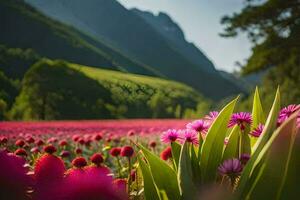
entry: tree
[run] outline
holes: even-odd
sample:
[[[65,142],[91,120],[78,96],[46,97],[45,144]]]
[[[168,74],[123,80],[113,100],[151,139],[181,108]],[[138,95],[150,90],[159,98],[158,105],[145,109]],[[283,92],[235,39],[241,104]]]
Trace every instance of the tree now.
[[[257,71],[267,70],[268,72],[264,78],[263,85],[263,92],[268,100],[268,94],[272,93],[279,84],[284,92],[284,104],[293,103],[299,103],[299,96],[300,74],[299,70],[300,66],[300,0],[269,0],[265,1],[257,0],[246,0],[246,5],[241,11],[230,16],[226,16],[222,18],[221,22],[225,27],[225,31],[220,35],[224,37],[234,37],[241,33],[246,33],[253,44],[252,54],[245,64],[242,66],[241,70],[242,74],[246,75]]]

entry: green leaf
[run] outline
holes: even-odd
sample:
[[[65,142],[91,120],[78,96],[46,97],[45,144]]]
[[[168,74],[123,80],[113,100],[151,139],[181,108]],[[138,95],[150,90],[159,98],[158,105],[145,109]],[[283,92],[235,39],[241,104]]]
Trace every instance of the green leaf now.
[[[254,171],[255,167],[260,164],[258,160],[261,151],[272,135],[274,130],[275,130],[277,121],[278,114],[280,110],[280,94],[279,89],[278,89],[270,112],[266,122],[265,127],[260,137],[256,143],[253,150],[253,153],[250,159],[244,169],[238,186],[237,189],[237,193],[242,196],[246,192],[244,191],[248,191],[251,186],[249,180]]]
[[[172,142],[171,144],[172,154],[173,163],[175,167],[176,172],[177,171],[179,160],[181,149],[181,145],[176,142]]]
[[[260,168],[259,176],[254,176],[255,180],[251,185],[251,189],[245,193],[247,199],[281,199],[281,193],[286,181],[294,143],[296,134],[296,120],[297,114],[292,117],[279,128],[276,130],[270,139],[266,144],[260,153],[259,159],[261,159],[262,165],[256,167]]]
[[[197,156],[199,151],[199,147],[193,146],[192,145],[191,152],[192,169],[193,176],[193,180],[195,184],[196,185],[200,185],[201,183],[201,172],[199,160],[199,157]]]
[[[229,159],[234,158],[238,158],[238,150],[239,152],[238,146],[239,140],[240,128],[237,124],[232,130],[229,136],[228,143],[225,147],[223,155],[223,161]]]
[[[253,149],[253,152],[257,151],[256,150],[260,151],[269,139],[276,128],[278,115],[279,115],[280,107],[280,92],[278,87],[273,104],[267,120],[263,131],[261,135],[257,141]]]
[[[139,164],[143,177],[144,189],[145,199],[148,200],[160,200],[159,194],[154,182],[153,178],[150,171],[149,167],[138,155],[138,160]]]
[[[157,186],[158,190],[164,190],[166,193],[168,198],[173,200],[178,200],[180,199],[180,195],[178,183],[177,176],[176,172],[165,162],[162,160],[157,156],[147,149],[141,145],[137,144],[138,147],[140,148],[148,162],[152,176],[156,186]]]
[[[253,101],[252,116],[253,122],[252,120],[252,125],[251,130],[257,128],[260,123],[264,124],[266,119],[265,120],[265,115],[263,110],[260,98],[259,93],[258,87],[256,87],[256,88]]]
[[[245,130],[240,132],[240,140],[241,150],[241,154],[239,155],[246,154],[251,155],[251,143],[249,135],[250,131],[250,126],[246,126],[246,129]]]
[[[217,169],[222,159],[223,149],[224,145],[224,141],[226,134],[228,122],[231,116],[238,98],[232,101],[222,109],[218,116],[213,123],[208,132],[205,139],[201,149],[200,165],[201,169],[201,177],[203,183],[209,182],[215,180],[216,176]]]
[[[181,150],[181,151],[178,168],[178,182],[180,187],[180,191],[183,200],[190,200],[195,199],[195,194],[196,190],[195,186],[193,182],[192,165],[191,157],[190,157],[189,153],[190,147],[189,143],[185,142]]]
[[[300,174],[300,158],[299,154],[300,150],[300,128],[299,128],[295,138],[294,145],[292,150],[291,157],[289,165],[288,173],[287,173],[285,185],[283,186],[281,195],[281,199],[295,199],[299,198],[300,194],[299,186],[300,184],[300,178],[299,180]]]
[[[265,120],[265,115],[263,109],[260,98],[258,87],[256,87],[256,88],[253,100],[252,117],[253,121],[252,122],[251,131],[258,127],[259,124],[265,124],[266,118]],[[254,146],[257,141],[257,138],[255,137],[251,137],[251,147]]]

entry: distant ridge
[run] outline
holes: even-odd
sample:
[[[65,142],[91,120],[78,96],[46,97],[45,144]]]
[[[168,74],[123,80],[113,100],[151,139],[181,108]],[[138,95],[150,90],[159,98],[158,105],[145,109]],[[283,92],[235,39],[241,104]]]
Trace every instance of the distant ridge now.
[[[245,91],[239,87],[239,86],[225,78],[215,70],[213,65],[209,60],[197,47],[185,41],[182,31],[167,15],[162,13],[157,17],[145,17],[142,12],[135,10],[128,10],[115,0],[85,0],[84,3],[80,0],[53,0],[49,1],[39,0],[25,0],[47,15],[64,23],[69,24],[89,34],[112,47],[133,60],[148,66],[156,76],[164,77],[185,83],[193,87],[208,97],[216,100]],[[162,25],[167,25],[171,27],[175,27],[175,34],[167,36],[169,32],[161,29]]]

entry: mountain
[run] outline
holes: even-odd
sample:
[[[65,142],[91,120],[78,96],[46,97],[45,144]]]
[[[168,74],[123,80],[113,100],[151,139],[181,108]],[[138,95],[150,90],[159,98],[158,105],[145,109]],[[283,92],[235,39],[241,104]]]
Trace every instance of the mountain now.
[[[152,77],[140,75],[136,75],[74,64],[59,60],[53,61],[47,59],[43,59],[32,66],[26,73],[23,80],[21,91],[10,113],[12,119],[32,120],[47,119],[45,120],[64,119],[83,119],[116,118],[167,118],[182,117],[186,110],[195,109],[199,102],[207,101],[192,88],[180,83]]]
[[[171,19],[162,13],[159,17],[150,17],[151,19],[145,17],[140,13],[138,14],[136,10],[128,10],[115,0],[88,0],[84,1],[78,0],[53,0],[49,1],[41,0],[25,0],[29,3],[50,17],[72,26],[87,33],[92,36],[118,50],[128,57],[153,69],[159,76],[179,81],[187,84],[193,87],[202,93],[213,99],[218,100],[224,97],[238,93],[243,91],[240,87],[225,78],[217,72],[212,64],[203,53],[192,44],[187,43],[179,26],[176,26],[177,32],[174,36],[168,36],[168,32],[161,30],[162,25],[174,25]]]
[[[211,73],[218,73],[211,61],[192,43],[186,41],[184,34],[182,30],[177,23],[172,20],[170,16],[163,12],[159,12],[157,16],[150,12],[146,11],[142,11],[138,9],[134,8],[135,9],[130,10],[141,17],[153,27],[168,41],[169,45],[175,49],[186,58],[195,65],[196,65],[205,71]]]
[[[8,47],[16,47],[24,49],[30,48],[35,50],[36,53],[43,57],[55,59],[63,59],[82,64],[93,66],[102,66],[103,68],[112,69],[133,73],[143,73],[143,74],[159,76],[159,73],[157,73],[149,67],[138,63],[126,57],[116,50],[96,39],[71,27],[49,18],[27,4],[20,0],[0,0],[0,25],[1,29],[0,34],[0,42]]]

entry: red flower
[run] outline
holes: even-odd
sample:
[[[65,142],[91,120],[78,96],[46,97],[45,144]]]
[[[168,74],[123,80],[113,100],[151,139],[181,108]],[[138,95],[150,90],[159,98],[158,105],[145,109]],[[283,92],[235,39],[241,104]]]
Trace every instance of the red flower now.
[[[31,148],[30,152],[36,154],[40,152],[39,148],[38,147],[34,147],[32,148]]]
[[[94,165],[100,166],[101,164],[101,162],[102,164],[104,160],[102,155],[100,153],[96,153],[92,155],[90,159],[92,163],[96,164]]]
[[[110,151],[110,155],[114,157],[116,157],[120,155],[121,149],[122,148],[116,147],[112,148]]]
[[[27,137],[26,140],[26,142],[30,144],[35,142],[34,138],[32,137]]]
[[[53,155],[49,154],[45,154],[39,158],[36,162],[34,169],[34,175],[38,186],[43,187],[41,186],[47,185],[51,183],[56,183],[57,181],[61,181],[64,175],[65,169],[65,167],[63,161],[59,158]]]
[[[77,142],[82,145],[85,144],[85,140],[82,138],[80,138]]]
[[[43,140],[40,140],[36,141],[36,143],[37,146],[41,146],[45,143],[44,142]]]
[[[63,140],[59,142],[59,145],[62,146],[67,146],[68,144],[66,140]]]
[[[22,156],[26,157],[27,155],[27,153],[25,149],[21,148],[17,149],[14,153],[15,155]]]
[[[16,141],[15,144],[16,146],[23,147],[25,144],[26,143],[22,140],[20,139]]]
[[[78,148],[76,148],[75,151],[76,154],[82,154],[82,149]]]
[[[102,139],[102,135],[100,134],[95,135],[93,138],[95,141],[100,141]]]
[[[172,151],[171,147],[168,147],[162,151],[160,155],[161,159],[164,160],[169,160],[167,159],[172,158]]]
[[[56,148],[52,145],[48,145],[43,148],[44,152],[49,153],[47,154],[52,154],[56,152]]]
[[[126,146],[122,147],[120,154],[122,157],[132,157],[134,153],[134,149],[130,146]]]
[[[34,198],[32,199],[46,199],[48,198],[49,200],[53,197],[52,192],[54,188],[62,183],[64,175],[66,169],[65,168],[64,162],[59,158],[51,154],[45,154],[39,158],[36,163],[34,167],[34,177],[36,182],[34,190]]]
[[[136,170],[132,170],[130,174],[132,182],[133,181],[135,181],[136,177]]]
[[[149,144],[149,145],[151,148],[155,148],[157,144],[155,141],[151,141]]]
[[[71,153],[70,155],[70,152],[65,150],[66,151],[62,151],[60,154],[61,157],[63,158],[70,157]]]
[[[129,130],[127,134],[129,136],[134,136],[135,134],[134,130]]]
[[[1,137],[0,140],[0,144],[6,144],[8,142],[8,138],[6,137]]]
[[[72,161],[72,165],[77,168],[82,168],[86,166],[87,164],[87,162],[84,157],[78,157],[76,158]]]

